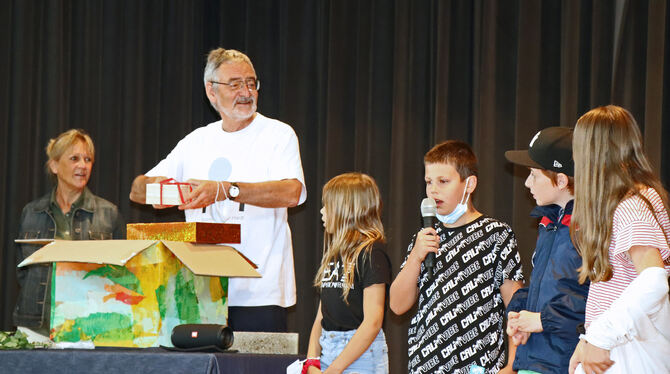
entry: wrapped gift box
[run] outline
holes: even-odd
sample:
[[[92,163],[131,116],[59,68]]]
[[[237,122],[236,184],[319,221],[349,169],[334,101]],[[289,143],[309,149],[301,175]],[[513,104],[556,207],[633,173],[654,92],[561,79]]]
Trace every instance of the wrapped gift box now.
[[[51,338],[55,341],[73,342],[90,339],[97,346],[148,347],[163,345],[172,346],[170,336],[174,326],[185,323],[208,323],[227,324],[227,291],[228,277],[260,277],[254,266],[232,247],[163,240],[127,240],[71,241],[56,240],[42,248],[22,262],[19,266],[53,262],[51,326]]]
[[[155,183],[150,183],[146,185],[146,204],[167,205],[171,206],[176,205],[180,205],[185,203],[185,198],[191,190],[190,184],[170,181],[171,182]]]
[[[223,243],[236,244],[240,243],[240,224],[234,224],[211,223],[195,222],[171,222],[169,223],[140,223],[127,225],[127,239],[137,240],[142,239],[178,241],[196,243]]]

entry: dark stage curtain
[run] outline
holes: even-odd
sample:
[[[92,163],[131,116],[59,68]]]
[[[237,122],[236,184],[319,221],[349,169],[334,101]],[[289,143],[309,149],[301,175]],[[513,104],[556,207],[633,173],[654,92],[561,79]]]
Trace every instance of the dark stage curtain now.
[[[579,0],[453,1],[370,0],[138,1],[69,0],[65,1],[7,0],[0,7],[0,179],[0,235],[4,244],[0,249],[0,323],[9,330],[16,293],[13,243],[22,206],[51,189],[43,170],[46,140],[69,128],[87,129],[96,143],[96,161],[90,187],[95,193],[117,204],[128,222],[179,221],[184,217],[175,210],[157,212],[128,202],[131,180],[160,161],[186,133],[217,118],[205,98],[202,79],[205,54],[217,46],[242,50],[251,57],[261,81],[259,112],[292,124],[299,137],[308,193],[307,203],[290,211],[298,287],[298,304],[290,312],[290,330],[300,332],[302,353],[305,349],[318,300],[311,282],[321,256],[322,234],[319,211],[321,186],[330,178],[344,171],[363,171],[376,178],[383,195],[389,254],[396,274],[410,238],[420,225],[418,206],[424,194],[422,156],[436,141],[459,138],[472,144],[480,159],[480,179],[475,201],[481,211],[510,222],[517,233],[527,274],[534,245],[536,223],[527,215],[534,205],[523,185],[527,171],[508,164],[503,157],[504,150],[525,147],[538,129],[553,125],[573,126],[578,117],[592,107],[614,102],[631,110],[643,128],[648,152],[666,182],[670,174],[668,120],[668,16],[667,1]],[[405,372],[407,316],[397,317],[388,312],[385,324],[393,373]]]

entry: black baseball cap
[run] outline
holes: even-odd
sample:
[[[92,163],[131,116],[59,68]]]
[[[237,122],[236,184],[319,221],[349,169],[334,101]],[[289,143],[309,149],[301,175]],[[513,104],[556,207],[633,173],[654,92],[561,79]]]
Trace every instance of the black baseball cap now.
[[[572,157],[572,139],[573,129],[565,127],[548,127],[538,132],[532,139],[527,150],[514,150],[505,152],[505,156],[510,162],[524,166],[552,171],[565,174],[569,176],[574,176],[574,163]]]

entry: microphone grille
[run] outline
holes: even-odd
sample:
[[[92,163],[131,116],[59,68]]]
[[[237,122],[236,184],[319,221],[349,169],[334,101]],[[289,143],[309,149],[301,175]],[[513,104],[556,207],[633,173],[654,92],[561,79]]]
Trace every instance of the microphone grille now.
[[[437,206],[435,200],[431,198],[425,198],[422,200],[421,207],[421,213],[423,217],[432,216],[436,216],[437,210]]]

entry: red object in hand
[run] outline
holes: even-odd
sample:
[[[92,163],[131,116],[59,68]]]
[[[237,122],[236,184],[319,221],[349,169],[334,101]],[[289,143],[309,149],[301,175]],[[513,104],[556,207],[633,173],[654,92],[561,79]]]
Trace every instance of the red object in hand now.
[[[188,183],[182,182],[178,182],[173,178],[169,178],[158,183],[161,185],[160,190],[160,205],[163,205],[163,185],[176,185],[180,196],[180,199],[182,203],[186,203],[181,187],[184,186],[188,186],[189,190],[189,192],[192,192],[192,186]]]
[[[309,367],[313,366],[321,370],[320,359],[316,358],[311,358],[306,360],[303,364],[303,366],[301,374],[306,374],[309,368]]]

